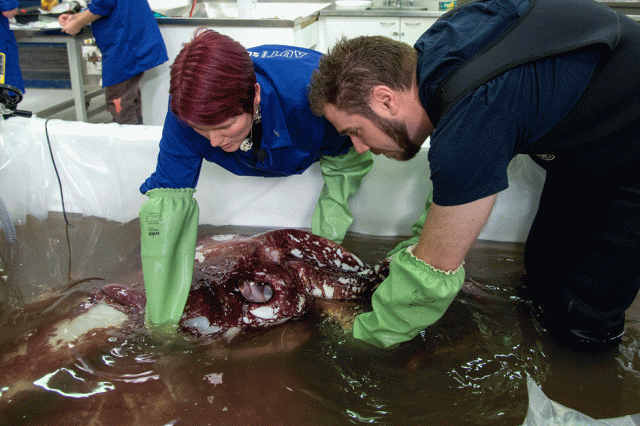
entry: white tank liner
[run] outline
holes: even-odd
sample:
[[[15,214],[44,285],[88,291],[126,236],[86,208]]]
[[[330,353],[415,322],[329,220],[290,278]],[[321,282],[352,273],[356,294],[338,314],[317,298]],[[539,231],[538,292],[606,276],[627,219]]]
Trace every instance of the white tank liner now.
[[[60,190],[45,131],[45,123],[62,188],[66,211],[123,222],[134,219],[146,197],[139,192],[139,186],[155,169],[162,127],[158,126],[138,126],[111,124],[100,124],[33,118],[14,117],[0,122],[0,194],[4,199],[15,222],[23,223],[27,213],[43,219],[49,211],[62,211]],[[238,177],[214,164],[205,161],[195,195],[200,205],[200,224],[308,228],[323,183],[317,163],[301,175],[281,178]],[[351,204],[355,219],[351,230],[359,233],[382,236],[411,234],[411,226],[422,213],[427,195],[431,187],[426,147],[410,162],[400,162],[376,155],[373,167]],[[518,156],[509,167],[509,188],[499,194],[497,204],[480,238],[486,240],[524,242],[537,207],[537,203],[544,179],[544,172],[528,156]]]

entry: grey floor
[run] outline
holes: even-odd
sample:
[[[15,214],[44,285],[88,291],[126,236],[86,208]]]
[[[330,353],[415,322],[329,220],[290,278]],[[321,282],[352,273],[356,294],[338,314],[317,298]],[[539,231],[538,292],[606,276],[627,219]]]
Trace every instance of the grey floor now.
[[[71,89],[44,89],[26,88],[26,92],[22,101],[18,104],[17,109],[25,111],[29,111],[42,118],[52,118],[71,121],[76,121],[76,115],[73,106],[63,111],[47,117],[42,116],[38,113],[51,107],[72,99],[73,95]],[[105,110],[89,116],[86,122],[95,123],[112,123],[112,116]],[[98,109],[105,105],[105,100],[104,95],[100,95],[90,100],[88,110],[90,111]]]

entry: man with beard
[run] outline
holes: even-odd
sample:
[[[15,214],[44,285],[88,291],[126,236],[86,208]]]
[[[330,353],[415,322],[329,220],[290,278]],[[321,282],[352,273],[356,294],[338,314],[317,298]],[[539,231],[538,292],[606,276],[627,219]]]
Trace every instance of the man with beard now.
[[[350,136],[355,148],[404,161],[412,158],[430,135],[429,159],[433,189],[425,214],[414,228],[414,237],[393,250],[389,275],[372,296],[373,311],[357,316],[353,326],[354,337],[385,348],[410,339],[442,316],[464,282],[464,258],[490,215],[497,193],[507,188],[507,165],[516,154],[528,154],[548,171],[538,210],[524,249],[530,295],[541,323],[557,341],[581,349],[598,350],[616,345],[624,331],[624,314],[640,289],[640,143],[637,129],[640,124],[640,75],[633,70],[640,59],[640,25],[593,0],[490,0],[471,3],[447,13],[418,40],[414,47],[382,37],[362,37],[341,41],[322,59],[312,80],[309,97],[313,112],[324,116],[342,133]]]

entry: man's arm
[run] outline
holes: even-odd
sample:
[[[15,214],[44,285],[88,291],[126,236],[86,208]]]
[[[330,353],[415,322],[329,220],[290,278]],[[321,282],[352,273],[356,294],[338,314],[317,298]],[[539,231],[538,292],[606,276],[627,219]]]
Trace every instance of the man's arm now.
[[[389,267],[389,276],[381,283],[372,296],[373,311],[358,315],[355,319],[352,331],[354,337],[380,347],[389,347],[414,338],[420,331],[436,322],[445,312],[463,284],[465,273],[462,263],[469,249],[477,237],[488,218],[497,196],[493,195],[464,205],[449,207],[444,207],[433,204],[428,213],[418,244],[399,251],[392,256]]]
[[[419,241],[414,250],[414,255],[428,264],[439,270],[448,271],[457,269],[462,263],[469,249],[474,242],[488,219],[496,199],[496,194],[466,204],[446,207],[432,204],[423,227]]]
[[[59,16],[59,23],[63,28],[60,30],[63,32],[72,35],[78,34],[83,27],[90,24],[102,16],[94,14],[87,9],[83,11],[76,14],[63,14]]]

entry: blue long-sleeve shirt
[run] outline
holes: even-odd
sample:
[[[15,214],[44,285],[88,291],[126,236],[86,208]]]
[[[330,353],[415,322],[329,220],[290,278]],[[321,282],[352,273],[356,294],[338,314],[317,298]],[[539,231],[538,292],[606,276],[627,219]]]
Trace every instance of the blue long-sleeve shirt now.
[[[265,154],[263,162],[257,159],[252,149],[246,152],[239,150],[228,153],[217,147],[212,147],[208,139],[199,134],[168,110],[164,124],[156,170],[140,187],[142,193],[155,188],[196,188],[203,159],[215,163],[236,175],[271,177],[278,177],[300,174],[325,155],[333,156],[346,153],[352,145],[348,137],[339,135],[337,131],[325,118],[316,116],[310,110],[307,97],[307,88],[313,71],[317,66],[321,53],[303,48],[278,45],[266,45],[248,49],[254,64],[257,80],[261,89],[260,111],[262,118],[263,137],[261,141],[261,148]]]
[[[109,86],[120,83],[167,61],[168,57],[165,45],[155,18],[146,0],[94,0],[87,6],[90,12],[102,17],[91,24],[94,37],[102,55],[103,68],[102,72],[103,86]]]
[[[14,35],[10,28],[8,19],[4,15],[0,14],[0,52],[5,53],[5,84],[13,86],[19,89],[24,93],[25,89],[21,72],[19,65],[19,61],[17,43]],[[18,0],[0,0],[0,12],[10,11],[18,7],[19,3]]]

